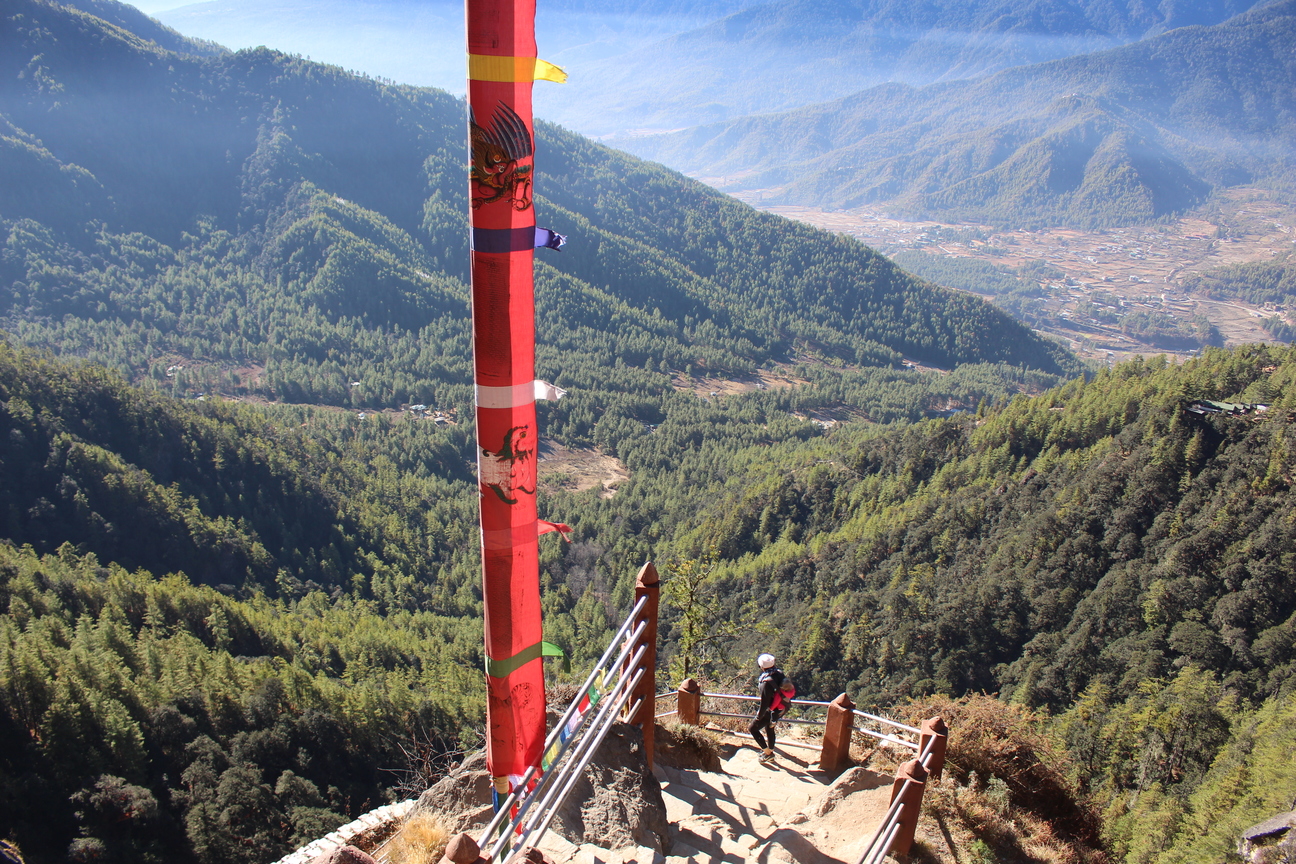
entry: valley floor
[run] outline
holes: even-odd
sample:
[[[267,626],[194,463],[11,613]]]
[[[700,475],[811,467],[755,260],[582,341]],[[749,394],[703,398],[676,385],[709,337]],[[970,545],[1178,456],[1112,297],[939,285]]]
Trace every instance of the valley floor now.
[[[827,230],[846,233],[887,254],[913,249],[930,255],[969,258],[1012,269],[1042,259],[1065,275],[1051,285],[1050,308],[1062,314],[1097,291],[1114,295],[1133,307],[1167,312],[1186,321],[1202,314],[1218,328],[1227,346],[1271,340],[1259,321],[1280,311],[1236,301],[1221,302],[1184,294],[1179,287],[1186,276],[1233,264],[1265,262],[1296,250],[1296,208],[1264,189],[1236,188],[1223,191],[1217,199],[1172,223],[1089,231],[1064,228],[998,231],[988,226],[900,220],[872,208],[833,212],[790,205],[763,205],[760,192],[732,193],[753,206]],[[1089,359],[1118,360],[1140,353],[1190,354],[1151,347],[1099,322],[1081,321],[1076,329],[1049,328],[1046,332],[1066,339],[1077,353]]]

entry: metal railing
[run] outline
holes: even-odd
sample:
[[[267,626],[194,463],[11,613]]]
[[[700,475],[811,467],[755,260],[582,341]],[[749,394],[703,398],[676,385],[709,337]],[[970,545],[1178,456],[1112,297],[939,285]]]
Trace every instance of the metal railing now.
[[[921,735],[921,730],[915,727],[877,715],[854,709],[853,714],[857,717],[868,720],[916,735]],[[854,731],[876,738],[885,742],[905,747],[917,751],[919,747],[917,741],[909,741],[893,735],[865,728],[857,727]]]
[[[642,662],[648,647],[639,643],[648,625],[644,620],[632,627],[647,602],[641,597],[615,634],[563,715],[546,738],[540,764],[531,765],[510,793],[499,805],[494,817],[481,833],[477,844],[488,862],[510,862],[526,847],[538,844],[587,765],[615,722],[646,671]],[[615,660],[609,662],[619,643],[622,647]],[[628,713],[632,717],[638,706],[637,702]],[[587,710],[579,709],[588,696]]]
[[[856,726],[853,731],[895,745],[917,751],[919,746],[916,740],[911,741],[895,735]],[[885,717],[854,709],[853,714],[857,717],[916,735],[922,734],[920,729]],[[704,691],[699,694],[703,699],[760,702],[760,696],[741,694],[717,693]],[[757,715],[724,711],[700,709],[698,715],[751,720]],[[796,725],[817,726],[824,727],[827,721],[821,719],[796,718],[784,716],[778,722]],[[832,702],[804,699],[793,699],[789,701],[793,707],[827,709]],[[656,694],[656,701],[673,697],[678,700],[678,690]],[[656,720],[677,715],[678,707],[674,710],[654,714]],[[804,748],[810,745],[796,745]]]
[[[678,699],[678,691],[670,691],[654,695],[654,707],[659,700],[673,697]],[[654,714],[654,720],[659,720],[671,716],[677,715],[678,708],[669,711]]]
[[[901,828],[901,820],[910,804],[904,800],[908,791],[915,782],[922,782],[906,776],[899,789],[894,790],[890,807],[856,864],[879,864],[885,858]],[[928,767],[938,739],[934,736],[927,740],[927,745],[919,755],[918,760],[925,771]],[[917,732],[922,732],[912,727],[904,727]]]
[[[832,703],[806,699],[790,700],[793,707],[828,709],[828,720],[784,718],[780,721],[825,726],[820,764],[831,771],[849,762],[848,749],[855,732],[876,739],[883,745],[911,750],[917,758],[901,766],[893,786],[889,809],[865,848],[857,864],[878,864],[893,849],[906,854],[913,841],[927,776],[939,776],[943,763],[948,729],[940,718],[929,718],[920,728],[855,708],[845,693]],[[659,694],[658,699],[676,695],[675,712],[664,712],[657,717],[679,714],[688,722],[700,722],[703,716],[749,720],[755,715],[718,709],[717,700],[741,703],[759,701],[758,696],[704,692],[691,679],[683,682],[676,694]],[[783,741],[785,745],[816,749],[813,745]],[[703,698],[712,702],[704,707]]]

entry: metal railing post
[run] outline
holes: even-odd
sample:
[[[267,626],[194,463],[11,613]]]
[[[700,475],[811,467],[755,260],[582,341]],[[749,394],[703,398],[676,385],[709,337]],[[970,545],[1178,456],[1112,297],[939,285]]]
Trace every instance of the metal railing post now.
[[[701,696],[702,692],[700,686],[694,678],[686,678],[679,686],[677,700],[677,718],[679,722],[695,726],[700,725]]]
[[[844,693],[829,703],[825,728],[821,749],[820,766],[822,770],[830,772],[838,771],[849,762],[849,751],[853,729],[855,703]]]
[[[922,723],[919,744],[919,753],[924,765],[932,779],[936,780],[940,779],[945,759],[948,732],[948,728],[942,718],[938,716],[927,719]]]
[[[660,585],[659,576],[654,564],[650,561],[643,565],[637,576],[635,588],[636,606],[641,598],[645,601],[636,620],[646,623],[639,643],[646,648],[642,662],[645,672],[630,698],[640,700],[640,707],[630,722],[639,725],[642,731],[647,767],[651,772],[654,762],[656,671],[656,655]]]
[[[928,773],[919,760],[915,759],[901,765],[897,771],[892,790],[892,798],[893,804],[898,798],[901,805],[897,817],[898,828],[887,850],[890,854],[898,856],[908,855],[912,845],[920,813],[925,785]]]

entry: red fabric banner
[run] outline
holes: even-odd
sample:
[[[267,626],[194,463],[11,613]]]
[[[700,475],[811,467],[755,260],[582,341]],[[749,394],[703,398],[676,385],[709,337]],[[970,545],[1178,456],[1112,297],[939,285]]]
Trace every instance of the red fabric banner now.
[[[526,230],[536,227],[532,201],[534,141],[532,103],[535,0],[467,0],[469,71],[470,210],[474,247],[471,270],[485,626],[488,692],[487,719],[487,762],[494,778],[519,775],[540,759],[545,733],[545,703],[542,662],[539,651],[542,634],[537,544],[536,479],[537,434],[534,395],[533,244]]]

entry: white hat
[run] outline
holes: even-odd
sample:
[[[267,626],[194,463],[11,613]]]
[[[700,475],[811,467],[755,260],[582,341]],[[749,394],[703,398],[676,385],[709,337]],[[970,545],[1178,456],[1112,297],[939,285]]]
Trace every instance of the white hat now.
[[[767,653],[763,653],[757,657],[758,665],[764,669],[768,669],[774,666],[776,661],[774,655]]]

